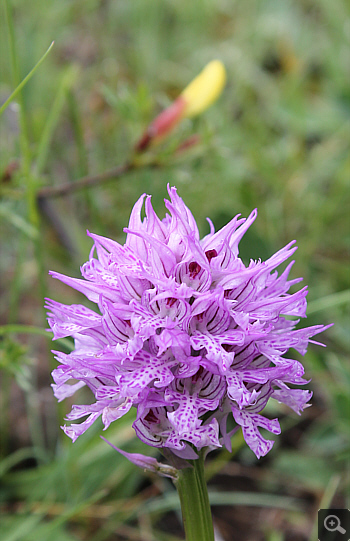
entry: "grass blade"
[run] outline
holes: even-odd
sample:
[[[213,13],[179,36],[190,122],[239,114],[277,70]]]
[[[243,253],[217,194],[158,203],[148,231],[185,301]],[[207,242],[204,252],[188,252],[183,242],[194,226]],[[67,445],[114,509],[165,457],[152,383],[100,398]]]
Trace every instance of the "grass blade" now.
[[[53,104],[42,133],[38,148],[36,164],[36,172],[38,176],[42,173],[46,163],[50,144],[51,142],[54,131],[60,118],[61,113],[68,91],[75,82],[78,72],[77,67],[74,65],[68,68],[62,77]]]
[[[0,336],[5,334],[16,333],[30,334],[39,335],[52,339],[54,334],[48,331],[43,328],[29,325],[15,324],[9,324],[0,326]],[[73,343],[68,339],[60,338],[55,342],[72,351],[74,347]]]
[[[23,233],[28,237],[34,240],[38,235],[38,229],[21,216],[13,211],[8,205],[4,204],[0,204],[0,217],[6,218],[11,224]]]
[[[236,506],[240,505],[258,507],[269,507],[278,509],[282,509],[294,511],[300,511],[303,503],[295,498],[271,494],[243,492],[219,492],[209,491],[209,499],[211,505],[232,505]],[[163,497],[154,499],[142,506],[142,510],[149,512],[161,512],[180,509],[180,501],[176,491],[166,494]]]
[[[2,537],[2,541],[19,541],[23,540],[25,536],[33,532],[40,522],[43,516],[37,515],[32,515],[27,517],[25,517],[22,521],[21,518],[16,519],[18,520],[16,527]]]
[[[24,448],[18,449],[10,455],[3,459],[0,463],[0,477],[7,473],[12,468],[17,465],[21,462],[29,458],[36,458],[40,457],[40,459],[45,461],[47,459],[47,455],[40,449],[32,447],[27,447],[29,448]]]
[[[8,106],[22,89],[31,78],[50,52],[54,44],[54,40],[47,50],[37,63],[27,75],[15,89],[12,93],[2,105],[0,108],[0,117],[2,114]]]
[[[310,302],[308,306],[307,313],[308,316],[313,313],[335,307],[340,305],[345,304],[350,302],[350,289],[332,294]]]

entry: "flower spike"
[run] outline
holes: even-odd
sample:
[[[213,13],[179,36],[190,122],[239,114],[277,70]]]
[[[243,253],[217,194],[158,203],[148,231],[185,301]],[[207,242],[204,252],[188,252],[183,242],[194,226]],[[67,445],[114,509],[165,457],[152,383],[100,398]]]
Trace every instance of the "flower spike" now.
[[[201,240],[195,218],[174,189],[168,187],[167,216],[161,221],[155,214],[149,197],[141,196],[132,211],[124,246],[104,237],[89,233],[94,243],[89,260],[81,269],[83,279],[70,278],[52,271],[52,276],[86,295],[96,306],[96,311],[78,304],[67,305],[47,299],[48,321],[56,339],[72,335],[76,348],[69,354],[55,352],[59,365],[53,372],[53,389],[58,401],[73,395],[82,387],[88,387],[96,401],[86,405],[74,405],[67,418],[70,423],[62,429],[74,441],[100,417],[105,430],[133,407],[138,411],[132,427],[142,441],[180,460],[195,460],[208,450],[222,447],[231,448],[230,435],[240,429],[247,444],[258,458],[267,454],[275,443],[260,434],[262,428],[277,436],[280,432],[279,421],[260,415],[270,398],[283,403],[298,414],[308,407],[312,392],[293,387],[306,385],[302,363],[290,357],[292,348],[304,356],[313,337],[327,328],[321,325],[296,329],[299,318],[305,317],[307,288],[288,292],[300,279],[288,279],[292,263],[279,276],[276,269],[295,253],[293,241],[266,261],[253,261],[246,267],[239,256],[239,242],[258,214],[254,210],[247,219],[236,217],[217,233],[211,225],[210,233]],[[119,451],[137,465],[172,477],[173,473],[154,459]],[[235,427],[228,432],[225,425],[229,416]],[[141,219],[142,206],[145,202],[146,217]]]

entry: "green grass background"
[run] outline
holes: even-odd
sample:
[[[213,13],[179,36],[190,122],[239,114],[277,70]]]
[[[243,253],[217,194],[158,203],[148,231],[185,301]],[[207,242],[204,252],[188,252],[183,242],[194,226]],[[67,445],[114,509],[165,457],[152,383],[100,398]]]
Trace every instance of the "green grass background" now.
[[[314,394],[314,405],[299,418],[290,414],[281,421],[288,437],[276,443],[268,459],[260,461],[265,480],[256,482],[262,506],[273,495],[295,498],[285,502],[282,522],[259,522],[255,535],[268,541],[317,539],[315,527],[317,508],[329,505],[345,506],[348,487],[349,417],[349,300],[350,60],[350,5],[344,0],[247,1],[229,0],[50,0],[4,0],[0,5],[0,104],[5,100],[55,40],[54,48],[0,118],[0,148],[1,298],[0,302],[1,436],[0,476],[1,541],[145,540],[176,539],[158,521],[165,508],[177,508],[171,484],[152,477],[145,486],[143,474],[99,440],[100,426],[94,427],[74,445],[58,430],[69,404],[57,405],[51,396],[49,372],[55,363],[49,351],[51,344],[41,331],[46,326],[42,305],[46,294],[62,302],[81,302],[77,294],[46,276],[50,268],[76,277],[91,248],[85,229],[122,241],[132,205],[143,192],[151,194],[155,210],[163,217],[167,183],[174,185],[192,211],[203,235],[208,231],[207,215],[219,228],[238,212],[245,216],[256,206],[260,215],[240,245],[243,259],[266,258],[295,238],[299,246],[292,276],[302,276],[309,287],[309,324],[336,323],[323,337],[328,349],[311,346],[304,361]],[[197,119],[183,121],[172,136],[140,161],[140,168],[122,177],[50,202],[64,232],[36,207],[37,190],[108,170],[130,159],[133,146],[154,116],[172,101],[207,62],[217,58],[225,63],[228,80],[221,98]],[[107,431],[106,437],[129,450],[145,449],[133,436],[130,417],[123,418]],[[257,469],[256,459],[236,440],[236,462]],[[193,134],[199,134],[201,143],[181,154],[173,154],[179,144]],[[218,455],[210,464],[214,472],[227,457]],[[236,504],[234,485],[226,494]],[[157,163],[157,167],[147,167],[147,160]]]

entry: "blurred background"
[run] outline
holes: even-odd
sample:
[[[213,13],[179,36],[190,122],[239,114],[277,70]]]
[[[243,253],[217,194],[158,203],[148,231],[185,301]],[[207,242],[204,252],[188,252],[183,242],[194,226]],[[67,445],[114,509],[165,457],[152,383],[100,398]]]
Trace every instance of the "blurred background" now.
[[[219,229],[239,212],[246,217],[256,206],[260,214],[240,245],[243,261],[267,257],[295,238],[299,247],[291,277],[302,276],[309,287],[308,325],[336,323],[320,337],[328,348],[311,345],[303,362],[313,391],[312,406],[299,417],[277,405],[268,405],[267,414],[280,416],[282,432],[268,456],[258,461],[239,436],[233,439],[233,455],[219,451],[208,456],[207,471],[218,541],[303,541],[317,539],[317,509],[348,507],[350,383],[349,351],[350,79],[350,4],[345,0],[271,0],[243,2],[232,0],[30,0],[5,0],[0,7],[0,104],[4,102],[53,41],[54,47],[26,86],[0,117],[0,212],[1,234],[0,363],[1,376],[0,475],[1,541],[180,541],[183,537],[177,495],[170,481],[142,472],[99,439],[103,427],[96,422],[74,445],[59,428],[74,399],[58,404],[52,395],[50,372],[55,365],[43,307],[45,295],[64,303],[87,302],[77,293],[47,276],[50,269],[79,277],[79,266],[87,260],[91,244],[85,229],[122,241],[132,206],[143,192],[151,194],[155,211],[163,218],[167,183],[174,185],[194,214],[203,236],[208,232],[207,215]],[[108,181],[38,203],[39,190],[108,171],[131,160],[134,146],[148,125],[213,58],[225,62],[228,82],[220,99],[198,118],[184,120],[164,142],[138,158],[136,168]],[[116,422],[103,435],[126,451],[153,453],[136,439],[131,427],[133,412]],[[68,352],[73,343],[62,339],[52,347]],[[82,394],[77,398],[83,403],[90,398]]]

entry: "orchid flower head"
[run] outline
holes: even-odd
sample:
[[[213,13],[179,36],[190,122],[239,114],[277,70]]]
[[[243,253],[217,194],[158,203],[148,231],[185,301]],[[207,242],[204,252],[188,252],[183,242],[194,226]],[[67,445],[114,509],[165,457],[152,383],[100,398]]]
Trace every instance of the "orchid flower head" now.
[[[138,437],[148,445],[166,450],[183,459],[195,459],[201,449],[230,448],[230,435],[238,430],[242,430],[245,441],[258,458],[268,453],[274,442],[262,435],[261,428],[277,436],[281,432],[278,419],[265,417],[262,412],[269,400],[276,400],[299,414],[308,406],[312,392],[298,388],[307,384],[301,362],[292,358],[293,349],[303,356],[313,337],[328,328],[320,325],[296,329],[299,319],[305,317],[307,288],[292,293],[288,290],[301,279],[289,279],[293,261],[280,275],[276,269],[294,254],[296,248],[293,241],[265,261],[257,260],[245,265],[239,255],[239,241],[257,217],[256,209],[246,218],[236,217],[217,232],[212,224],[209,233],[201,239],[195,219],[174,188],[168,187],[169,200],[164,201],[168,212],[163,220],[157,216],[152,206],[150,196],[142,195],[131,212],[125,244],[91,233],[93,244],[89,259],[81,268],[82,279],[72,278],[52,271],[52,276],[84,294],[97,307],[93,310],[81,304],[66,305],[47,298],[48,321],[56,339],[69,336],[74,338],[75,348],[70,354],[55,351],[58,367],[52,371],[54,393],[58,400],[70,397],[84,387],[88,387],[94,400],[90,404],[73,406],[62,429],[74,441],[100,417],[105,430],[134,407],[137,413],[133,426]],[[134,455],[131,460],[142,463],[142,458]],[[146,463],[153,469],[159,466],[153,461]],[[140,217],[144,205],[145,218]]]

